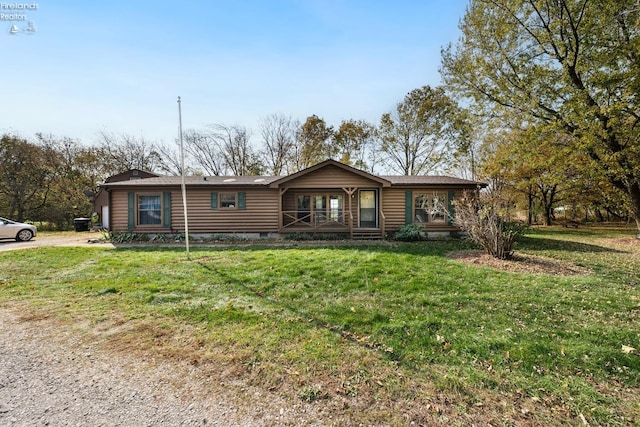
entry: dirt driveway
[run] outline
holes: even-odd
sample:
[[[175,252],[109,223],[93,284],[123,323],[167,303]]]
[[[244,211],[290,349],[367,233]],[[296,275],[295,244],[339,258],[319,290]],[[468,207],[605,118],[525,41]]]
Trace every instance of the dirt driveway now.
[[[14,240],[0,240],[0,252],[13,250],[43,247],[66,246],[103,245],[109,245],[109,243],[96,243],[101,237],[100,233],[86,232],[81,232],[73,233],[64,232],[60,233],[47,233],[39,234],[29,242],[18,242]]]

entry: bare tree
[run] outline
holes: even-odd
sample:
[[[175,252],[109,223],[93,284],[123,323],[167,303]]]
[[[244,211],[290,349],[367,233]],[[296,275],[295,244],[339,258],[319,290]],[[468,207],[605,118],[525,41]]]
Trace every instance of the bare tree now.
[[[501,212],[504,201],[499,193],[493,190],[475,193],[465,192],[462,197],[455,201],[455,223],[465,232],[468,239],[482,246],[486,253],[497,259],[512,259],[515,244],[526,232],[526,226],[519,223],[508,222],[504,220]]]
[[[217,176],[230,174],[237,176],[261,174],[263,168],[259,158],[250,141],[250,131],[241,125],[231,125],[213,124],[202,130],[187,130],[182,138],[185,145],[185,151],[189,154],[195,165],[202,168],[206,174]]]
[[[262,152],[267,173],[277,176],[293,172],[291,166],[291,162],[294,156],[298,130],[300,127],[300,123],[290,117],[278,114],[273,114],[261,120],[260,127],[263,145]]]
[[[182,167],[182,157],[180,151],[180,141],[176,140],[173,145],[165,146],[159,146],[158,150],[162,158],[160,168],[161,171],[170,175],[179,176],[183,173]],[[189,153],[185,148],[184,157],[184,174],[194,176],[203,175],[203,171],[193,165],[194,162]]]
[[[183,136],[184,149],[191,157],[196,165],[203,169],[205,174],[216,176],[225,175],[225,169],[224,161],[218,141],[210,131],[186,130]]]
[[[228,126],[222,125],[212,125],[213,137],[221,149],[222,157],[224,161],[225,168],[235,176],[252,175],[259,175],[263,169],[256,152],[250,142],[251,132],[246,128],[239,125]]]
[[[113,175],[131,169],[138,169],[152,172],[158,170],[161,165],[161,157],[157,150],[156,144],[147,140],[143,137],[138,138],[134,136],[126,134],[117,134],[106,132],[99,132],[99,138],[98,149],[103,157],[106,166],[109,171],[108,175]]]

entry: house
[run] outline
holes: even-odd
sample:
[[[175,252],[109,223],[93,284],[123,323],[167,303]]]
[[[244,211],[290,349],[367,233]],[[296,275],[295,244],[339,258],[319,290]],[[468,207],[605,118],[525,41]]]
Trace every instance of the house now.
[[[477,190],[479,183],[457,178],[441,176],[378,176],[332,160],[326,161],[287,176],[237,176],[231,177],[187,176],[185,180],[189,233],[195,235],[234,234],[250,237],[278,237],[291,233],[341,233],[353,238],[381,238],[396,231],[404,224],[419,223],[428,235],[447,235],[458,230],[453,224],[454,206],[452,202],[466,190]],[[185,228],[184,213],[181,190],[181,176],[153,176],[139,179],[107,180],[100,189],[108,195],[108,204],[96,206],[96,212],[102,212],[103,224],[113,232],[164,233],[183,233]]]
[[[158,175],[150,172],[137,169],[133,169],[111,176],[106,179],[105,182],[98,190],[95,194],[91,194],[90,199],[93,203],[95,215],[97,214],[98,222],[97,227],[106,229],[110,229],[109,212],[110,214],[110,192],[106,189],[105,185],[110,183],[124,181],[130,181],[154,177],[158,177]]]

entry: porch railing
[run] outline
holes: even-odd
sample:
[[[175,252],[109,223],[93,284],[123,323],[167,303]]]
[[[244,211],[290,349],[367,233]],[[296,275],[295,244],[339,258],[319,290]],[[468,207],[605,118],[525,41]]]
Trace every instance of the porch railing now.
[[[335,217],[331,214],[327,215],[326,212],[293,211],[282,211],[283,219],[283,228],[298,227],[307,227],[315,229],[324,227],[329,228],[334,227],[347,227],[344,221],[344,211],[340,210]]]
[[[299,211],[282,211],[283,218],[282,229],[293,228],[307,228],[310,230],[316,230],[324,228],[341,229],[350,233],[350,237],[353,237],[353,230],[356,228],[353,213],[348,210],[341,210],[334,216],[331,212],[328,216],[325,212],[319,212]],[[386,228],[386,217],[383,211],[380,209],[380,229],[383,236]]]

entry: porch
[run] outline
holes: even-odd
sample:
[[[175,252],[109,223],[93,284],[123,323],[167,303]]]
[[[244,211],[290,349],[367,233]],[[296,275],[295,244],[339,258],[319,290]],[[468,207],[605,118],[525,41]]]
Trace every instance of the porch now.
[[[385,234],[385,216],[380,207],[381,192],[376,188],[361,189],[356,187],[337,189],[306,189],[286,188],[280,189],[280,202],[279,233],[341,233],[348,234],[351,239],[382,239]]]

